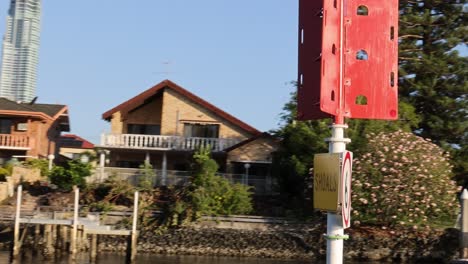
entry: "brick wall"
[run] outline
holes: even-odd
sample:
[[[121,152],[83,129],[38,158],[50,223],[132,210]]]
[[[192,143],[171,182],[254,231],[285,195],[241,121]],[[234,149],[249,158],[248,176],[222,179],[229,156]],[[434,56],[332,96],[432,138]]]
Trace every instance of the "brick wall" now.
[[[212,112],[189,100],[170,89],[166,89],[163,97],[162,118],[162,124],[161,131],[163,135],[183,135],[183,122],[192,123],[196,122],[218,124],[220,125],[219,138],[231,138],[246,139],[253,136],[249,134],[226,120],[222,119]],[[179,119],[179,123],[177,123],[177,115]]]
[[[123,133],[123,123],[121,119],[121,114],[120,112],[116,112],[112,115],[111,124],[111,132],[114,133]]]
[[[23,154],[18,154],[34,157],[46,157],[50,154],[56,154],[56,143],[58,139],[60,132],[58,128],[58,122],[45,121],[34,119],[18,118],[13,120],[11,131],[11,135],[21,135],[29,137],[29,146],[32,148]],[[27,123],[28,125],[26,131],[21,131],[17,130],[17,123]]]
[[[127,124],[142,124],[157,125],[161,125],[162,100],[162,97],[156,97],[155,99],[148,103],[127,114],[124,119],[123,125],[122,129],[123,133],[127,133]]]

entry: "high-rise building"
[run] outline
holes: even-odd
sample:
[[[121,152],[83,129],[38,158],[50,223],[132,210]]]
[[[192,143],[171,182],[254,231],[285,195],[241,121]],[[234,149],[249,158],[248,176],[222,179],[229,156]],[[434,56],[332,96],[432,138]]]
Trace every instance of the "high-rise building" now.
[[[41,0],[10,0],[10,7],[8,13],[6,24],[6,31],[3,40],[0,82],[0,97],[5,97],[13,101],[30,102],[35,96],[37,77],[37,70],[40,33]]]

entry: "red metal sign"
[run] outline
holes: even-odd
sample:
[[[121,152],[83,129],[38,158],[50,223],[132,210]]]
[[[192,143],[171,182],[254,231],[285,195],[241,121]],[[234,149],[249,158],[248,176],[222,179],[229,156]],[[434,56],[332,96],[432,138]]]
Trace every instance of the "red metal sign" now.
[[[398,115],[397,85],[398,55],[398,0],[381,1],[373,0],[352,1],[348,0],[324,0],[322,5],[318,1],[300,0],[299,57],[298,119],[304,120],[322,118],[327,114],[336,116],[337,123],[343,122],[343,118],[396,119]],[[320,72],[317,60],[314,55],[319,54],[317,45],[318,33],[312,27],[318,28],[317,8],[324,7],[321,13],[322,43],[320,49]],[[320,86],[316,83],[320,80]]]
[[[351,118],[387,119],[396,119],[398,115],[398,95],[397,88],[398,54],[398,0],[383,1],[375,0],[362,0],[358,1],[346,1],[344,33],[345,48],[344,53],[344,98],[345,102],[344,115]]]
[[[299,34],[298,83],[297,97],[298,99],[298,113],[297,118],[300,120],[306,120],[330,117],[330,115],[321,111],[320,106],[321,57],[322,41],[322,16],[323,4],[322,0],[315,1],[307,0],[299,0]]]

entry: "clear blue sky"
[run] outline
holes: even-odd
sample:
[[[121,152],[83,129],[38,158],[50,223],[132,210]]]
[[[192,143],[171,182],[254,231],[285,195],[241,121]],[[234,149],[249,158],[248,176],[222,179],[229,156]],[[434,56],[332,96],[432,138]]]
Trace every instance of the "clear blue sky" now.
[[[146,0],[130,1],[102,0],[56,1],[42,0],[41,42],[37,92],[38,102],[65,104],[69,106],[72,132],[98,144],[101,133],[110,129],[109,124],[101,119],[101,114],[165,79],[169,79],[256,128],[265,131],[276,128],[282,107],[290,98],[289,93],[295,89],[288,83],[296,79],[297,65],[297,31],[298,1],[282,0],[238,0],[234,1],[216,0]],[[5,22],[9,1],[2,0],[0,4],[0,35],[5,33]],[[162,73],[169,71],[169,75]]]

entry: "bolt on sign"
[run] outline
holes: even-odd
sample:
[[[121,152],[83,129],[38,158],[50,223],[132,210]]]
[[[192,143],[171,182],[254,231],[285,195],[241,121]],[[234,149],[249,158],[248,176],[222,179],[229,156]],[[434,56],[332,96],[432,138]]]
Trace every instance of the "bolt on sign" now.
[[[316,119],[335,116],[339,119],[348,118],[380,119],[395,120],[398,116],[398,94],[397,90],[398,52],[398,0],[389,0],[385,1],[367,0],[354,1],[348,0],[299,0],[299,47],[298,100],[298,120],[305,120]]]

